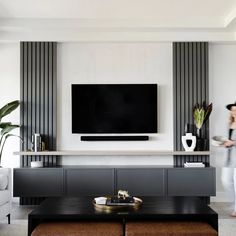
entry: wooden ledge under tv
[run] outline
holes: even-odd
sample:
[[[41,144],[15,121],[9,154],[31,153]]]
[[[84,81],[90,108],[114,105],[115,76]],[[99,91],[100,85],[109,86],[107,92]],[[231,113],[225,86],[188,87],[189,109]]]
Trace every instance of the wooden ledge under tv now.
[[[191,152],[181,151],[161,150],[109,150],[58,150],[56,151],[41,151],[37,152],[27,151],[14,152],[13,154],[15,155],[26,156],[74,156],[158,156],[162,155],[163,156],[169,156],[184,155],[188,156],[189,155],[211,155],[211,151],[195,151]]]

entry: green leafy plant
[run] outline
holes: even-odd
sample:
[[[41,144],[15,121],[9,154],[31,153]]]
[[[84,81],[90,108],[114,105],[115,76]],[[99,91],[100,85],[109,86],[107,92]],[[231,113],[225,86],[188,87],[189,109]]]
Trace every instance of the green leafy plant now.
[[[7,104],[1,108],[0,109],[0,165],[1,163],[1,159],[3,151],[4,146],[7,139],[12,136],[16,136],[20,138],[19,136],[10,133],[10,132],[15,129],[21,127],[18,125],[13,124],[10,122],[2,122],[2,118],[3,118],[8,115],[18,107],[20,103],[18,100],[16,100]]]
[[[201,107],[198,103],[194,106],[193,111],[194,122],[197,128],[197,135],[199,138],[200,134],[200,130],[204,124],[208,119],[212,111],[212,108],[213,106],[211,102],[207,107],[205,101]]]

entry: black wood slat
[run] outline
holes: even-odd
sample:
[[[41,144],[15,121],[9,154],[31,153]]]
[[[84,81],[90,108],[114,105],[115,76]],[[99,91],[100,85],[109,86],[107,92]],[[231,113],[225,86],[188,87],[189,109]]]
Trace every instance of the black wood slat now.
[[[177,70],[176,91],[176,106],[177,110],[180,110],[180,105],[181,103],[179,94],[181,93],[180,87],[181,83],[180,77],[181,79],[181,74],[180,65],[181,67],[180,60],[181,62],[180,53],[180,44],[177,44],[177,62]],[[181,129],[180,124],[180,122],[177,122],[177,121],[181,119],[180,112],[176,112],[177,116],[176,124],[177,129],[176,130],[177,136],[180,136],[180,133],[179,133]],[[176,143],[176,150],[179,150],[179,143]]]
[[[23,58],[24,58],[23,69],[23,75],[22,79],[24,84],[24,94],[22,95],[23,99],[22,103],[24,104],[24,108],[23,119],[24,126],[20,128],[24,130],[24,136],[22,137],[24,142],[23,141],[24,147],[23,145],[24,149],[22,150],[27,150],[28,146],[27,135],[27,125],[28,121],[27,117],[28,105],[27,100],[28,102],[28,78],[27,80],[28,75],[28,71],[27,69],[28,67],[27,44],[24,44],[23,53],[24,53]],[[24,165],[24,166],[28,166],[28,157],[26,156],[23,157]]]
[[[188,123],[193,124],[193,115],[192,110],[195,104],[198,103],[202,104],[205,100],[208,105],[209,101],[209,97],[208,60],[208,42],[173,42],[173,82],[174,126],[174,150],[184,150],[182,146],[181,137],[184,133],[185,124]],[[183,163],[187,161],[202,161],[209,164],[209,156],[193,156],[174,156],[174,166],[183,166]],[[209,124],[207,123],[202,130],[202,137],[207,138],[209,143]]]
[[[44,139],[48,150],[56,150],[56,106],[56,84],[57,76],[56,71],[57,61],[56,56],[57,44],[54,42],[21,42],[20,47],[20,56],[21,60],[20,65],[21,70],[20,75],[21,80],[20,85],[20,98],[21,102],[20,121],[21,126],[20,130],[20,134],[24,141],[21,145],[21,151],[31,149],[31,138],[34,133],[40,133]],[[21,167],[25,167],[30,166],[31,160],[43,160],[46,166],[56,166],[57,162],[56,157],[34,156],[21,156]],[[42,199],[40,198],[23,198],[19,201],[23,204],[31,204],[40,203]]]
[[[20,132],[20,136],[23,137],[24,137],[24,101],[24,83],[25,85],[24,80],[24,44],[22,44],[20,48],[20,66],[21,70],[20,71],[20,81],[21,79],[20,88],[20,98],[21,102],[20,119],[20,125],[21,127]],[[23,166],[24,166],[24,156],[22,156],[20,160],[20,165]],[[24,145],[25,145],[22,141],[20,148],[21,150],[24,149]]]
[[[38,131],[45,139],[48,150],[55,150],[56,146],[56,95],[56,57],[56,43],[38,42],[21,42],[21,56],[22,60],[21,65],[21,98],[23,105],[25,102],[26,106],[22,105],[21,116],[22,127],[21,132],[25,140],[26,145],[22,147],[22,150],[26,150],[31,148],[31,136]],[[22,160],[22,166],[29,166],[31,161],[29,157],[26,157],[27,159],[25,164]],[[48,157],[43,159],[47,162],[49,161]],[[49,164],[53,163],[52,158]]]
[[[52,139],[53,143],[52,144],[52,149],[55,150],[57,149],[56,135],[57,125],[57,101],[57,65],[57,44],[55,43],[53,43],[53,70],[52,89],[53,105],[52,103],[53,108],[52,111],[53,117],[51,120],[52,124],[53,122],[52,131],[53,134]],[[56,165],[58,164],[58,160],[59,160],[56,156],[53,160],[53,164]]]

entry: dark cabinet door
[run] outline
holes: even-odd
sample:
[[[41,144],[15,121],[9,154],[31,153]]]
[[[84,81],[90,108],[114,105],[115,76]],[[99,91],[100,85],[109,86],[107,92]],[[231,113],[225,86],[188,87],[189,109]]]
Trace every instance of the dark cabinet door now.
[[[127,190],[131,195],[136,196],[161,196],[165,195],[165,190],[164,179],[165,181],[164,173],[165,173],[164,169],[144,168],[123,168],[125,169],[120,168],[122,169],[117,169],[117,190],[121,189],[122,190]]]
[[[215,196],[216,192],[215,168],[176,168],[174,169],[168,169],[167,172],[167,180],[168,178],[167,185],[167,191],[169,196]]]
[[[70,169],[65,169],[65,177],[66,195],[71,196],[98,196],[113,195],[114,193],[114,169],[110,168],[111,169],[95,168],[87,168],[83,169],[77,168],[72,168]]]
[[[43,197],[62,196],[63,194],[63,169],[61,168],[34,168],[36,169],[30,168],[27,169],[21,168],[17,169],[14,169],[14,184],[13,193],[14,197]]]

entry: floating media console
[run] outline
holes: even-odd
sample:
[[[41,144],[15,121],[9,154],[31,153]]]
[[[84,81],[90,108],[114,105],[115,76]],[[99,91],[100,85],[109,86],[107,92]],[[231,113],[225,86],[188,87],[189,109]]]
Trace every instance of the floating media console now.
[[[149,136],[81,136],[81,141],[145,141],[149,140]]]

